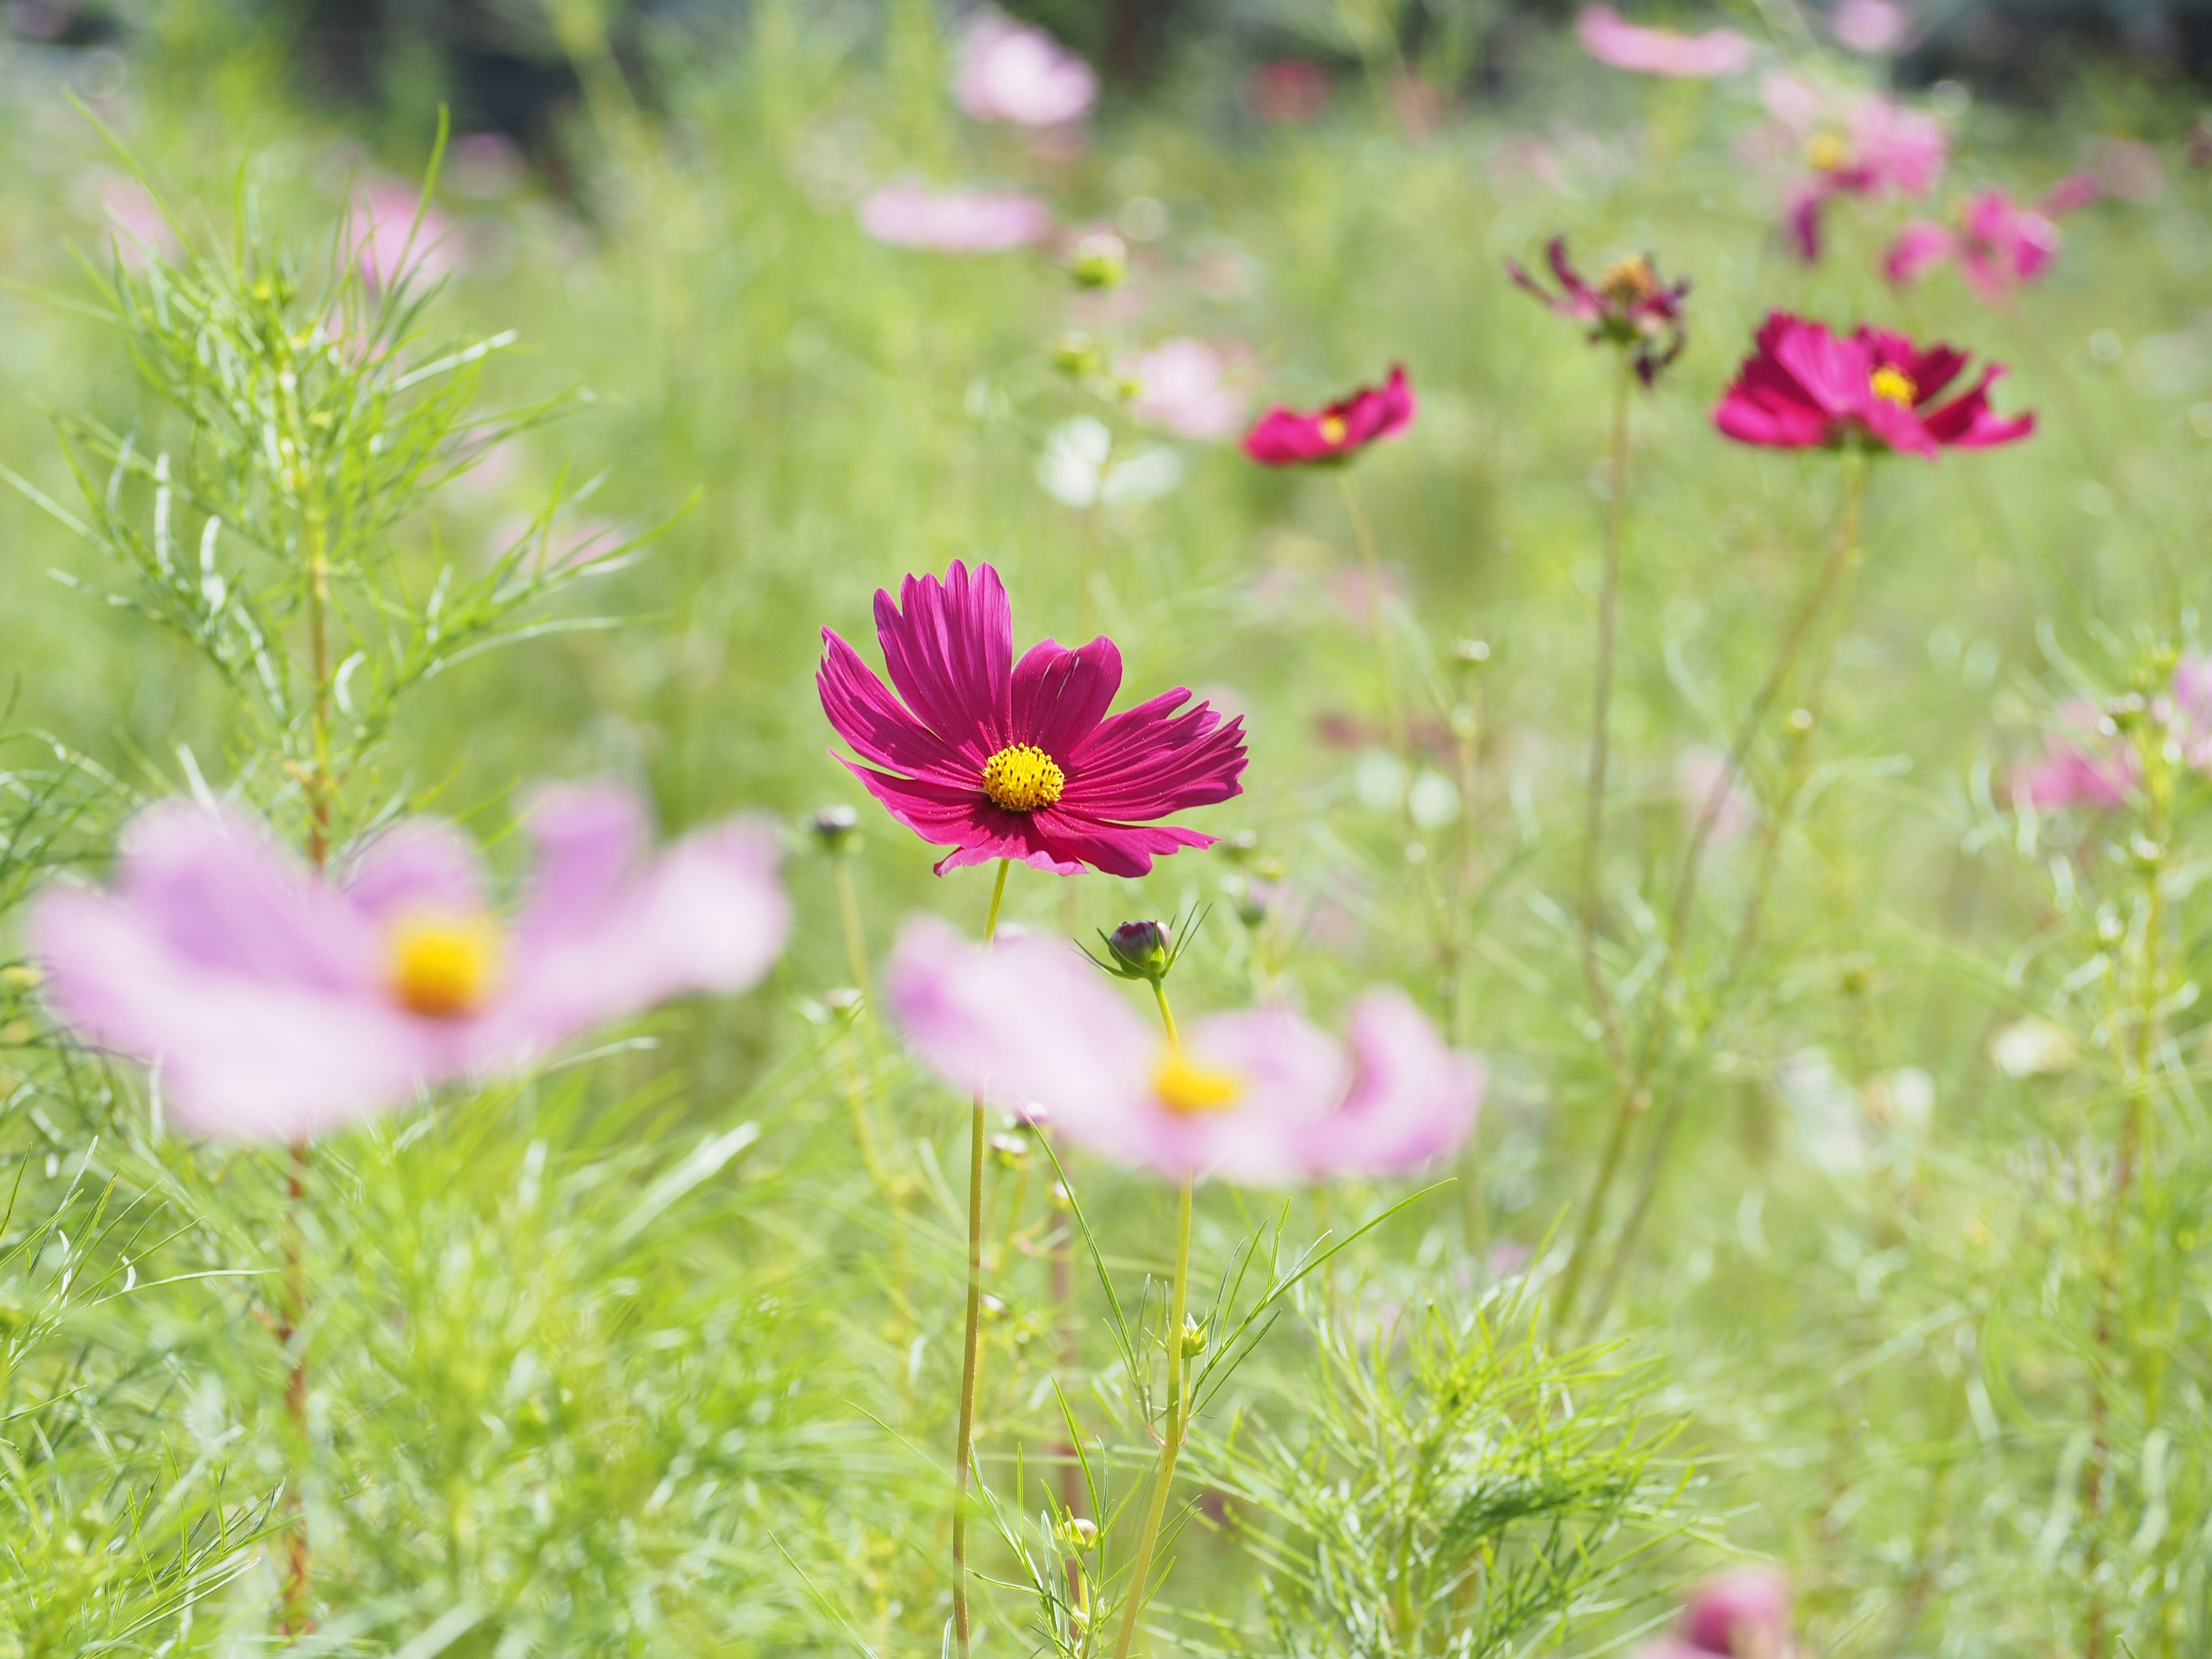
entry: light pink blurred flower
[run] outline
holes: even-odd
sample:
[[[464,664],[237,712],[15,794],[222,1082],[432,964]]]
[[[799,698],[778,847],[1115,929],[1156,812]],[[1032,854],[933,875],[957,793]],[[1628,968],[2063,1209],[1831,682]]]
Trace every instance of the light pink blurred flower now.
[[[2212,659],[2187,654],[2179,660],[2172,678],[2171,699],[2160,699],[2155,710],[2181,748],[2185,764],[2199,772],[2212,776]]]
[[[1137,416],[1184,437],[1204,440],[1224,438],[1242,431],[1248,410],[1249,395],[1228,379],[1229,362],[1218,347],[1194,338],[1179,337],[1167,339],[1129,361],[1121,370],[1139,388],[1130,407]]]
[[[135,179],[110,173],[100,179],[97,201],[101,213],[112,228],[117,255],[125,267],[138,270],[156,260],[173,263],[183,252],[177,235],[149,190]]]
[[[1808,262],[1820,256],[1821,215],[1827,202],[1838,195],[1922,197],[1933,188],[1948,161],[1948,141],[1940,120],[1928,112],[1905,108],[1876,94],[1835,91],[1786,71],[1775,71],[1761,82],[1761,95],[1775,121],[1761,147],[1796,152],[1808,170],[1785,191],[1783,221],[1793,248]]]
[[[1058,1134],[1105,1158],[1168,1177],[1212,1176],[1242,1183],[1277,1185],[1334,1176],[1407,1174],[1455,1152],[1472,1129],[1483,1082],[1479,1062],[1446,1048],[1414,1006],[1396,990],[1370,993],[1352,1012],[1348,1048],[1284,1008],[1212,1015],[1187,1024],[1180,1047],[1170,1044],[1091,964],[1064,942],[1024,937],[979,949],[936,917],[918,916],[904,927],[888,974],[886,1002],[905,1037],[929,1067],[953,1086],[1016,1114],[1045,1113]]]
[[[1791,1621],[1791,1590],[1788,1581],[1778,1571],[1765,1566],[1746,1566],[1722,1574],[1696,1589],[1683,1610],[1680,1630],[1687,1644],[1702,1652],[1736,1659],[1787,1659],[1796,1651]]]
[[[418,189],[401,180],[374,178],[358,188],[353,202],[349,231],[362,276],[372,289],[380,289],[403,280],[434,281],[453,274],[459,266],[458,243],[450,217],[434,206],[422,208]]]
[[[1692,833],[1708,810],[1714,812],[1709,842],[1717,848],[1742,836],[1756,820],[1755,806],[1740,782],[1729,779],[1726,757],[1717,750],[1698,744],[1681,751],[1675,764],[1675,783],[1680,796],[1685,833]]]
[[[2013,770],[2009,788],[2016,805],[2047,811],[2078,806],[2109,808],[2122,805],[2137,781],[2138,769],[2135,753],[2120,744],[2116,735],[2100,729],[2106,722],[2096,704],[2079,698],[2063,704],[2057,713],[2063,730],[2045,733],[2044,757]]]
[[[1054,234],[1054,222],[1049,208],[1037,198],[1020,192],[936,189],[903,182],[878,188],[863,199],[858,211],[862,228],[872,238],[888,244],[955,253],[994,252],[1042,242]]]
[[[1584,6],[1575,21],[1577,37],[1589,55],[1613,67],[1642,74],[1682,78],[1711,78],[1740,74],[1751,65],[1753,43],[1735,30],[1723,28],[1696,35],[1631,24],[1608,4]]]
[[[2055,259],[2063,242],[2055,218],[2094,200],[2100,191],[2093,176],[2080,173],[2061,182],[2033,207],[2021,206],[2004,190],[1979,191],[1966,202],[1955,228],[1922,219],[1906,226],[1885,255],[1884,271],[1891,283],[1902,286],[1918,281],[1942,264],[1955,261],[1972,288],[1992,304],[2004,300],[2014,286],[2039,280]]]
[[[334,880],[314,874],[240,814],[178,799],[150,808],[127,827],[112,888],[51,887],[35,901],[28,924],[32,950],[60,1021],[82,1037],[154,1067],[182,1123],[201,1133],[299,1141],[448,1081],[518,1069],[577,1034],[690,991],[733,992],[754,982],[779,953],[790,922],[772,833],[737,823],[697,832],[650,860],[645,807],[630,792],[603,784],[542,788],[525,815],[538,858],[512,922],[495,915],[473,846],[449,823],[410,819],[378,836]]]
[[[1285,59],[1261,64],[1251,71],[1246,82],[1246,101],[1255,118],[1276,125],[1305,125],[1324,114],[1333,95],[1333,80],[1327,67],[1320,63],[1302,59]]]
[[[1085,60],[1066,50],[1042,28],[1014,21],[993,7],[978,11],[961,38],[954,98],[963,111],[975,119],[1030,127],[1053,127],[1079,120],[1093,108],[1098,91],[1097,77]]]
[[[1829,27],[1839,43],[1850,50],[1869,55],[1885,56],[1896,54],[1906,43],[1913,31],[1915,20],[1910,8],[1893,0],[1842,0],[1829,16]]]

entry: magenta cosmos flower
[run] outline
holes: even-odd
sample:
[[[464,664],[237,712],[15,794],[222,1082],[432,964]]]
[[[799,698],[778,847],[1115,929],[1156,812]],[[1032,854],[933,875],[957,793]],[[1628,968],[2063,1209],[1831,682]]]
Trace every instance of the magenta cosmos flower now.
[[[1777,71],[1762,82],[1762,95],[1775,121],[1766,146],[1796,151],[1809,171],[1785,192],[1783,217],[1791,246],[1809,262],[1820,254],[1822,210],[1836,196],[1919,198],[1934,187],[1948,160],[1948,141],[1941,121],[1923,112],[1910,110],[1873,94],[1836,94],[1795,75]]]
[[[1346,1045],[1281,1008],[1215,1015],[1189,1023],[1174,1045],[1084,957],[1063,942],[1025,936],[979,948],[935,917],[915,917],[903,928],[887,975],[887,1006],[915,1052],[946,1082],[1015,1115],[1048,1121],[1057,1133],[1103,1157],[1170,1178],[1208,1176],[1246,1184],[1283,1184],[1332,1176],[1405,1175],[1455,1152],[1472,1130],[1483,1082],[1479,1062],[1448,1049],[1411,1001],[1395,990],[1370,993],[1354,1010]]]
[[[1103,636],[1074,651],[1046,639],[1014,660],[1010,600],[995,569],[953,562],[945,578],[908,576],[897,603],[879,589],[874,605],[878,635],[896,696],[835,632],[825,628],[818,691],[830,724],[869,765],[844,763],[893,817],[927,842],[955,849],[936,865],[937,872],[1003,858],[1064,875],[1088,867],[1127,878],[1148,873],[1154,856],[1213,844],[1213,836],[1151,821],[1238,795],[1246,760],[1241,720],[1224,718],[1179,687],[1115,715],[1106,714],[1121,681],[1121,660],[1115,643]]]
[[[1268,410],[1246,434],[1243,447],[1250,459],[1267,465],[1328,465],[1346,461],[1375,442],[1395,436],[1410,425],[1419,409],[1403,366],[1394,366],[1383,386],[1363,388],[1310,414],[1279,405]]]
[[[1631,24],[1609,5],[1597,4],[1584,7],[1577,15],[1575,32],[1589,55],[1613,67],[1642,74],[1682,78],[1712,78],[1739,74],[1750,66],[1753,42],[1737,31],[1723,28],[1697,35]]]
[[[862,200],[857,212],[862,228],[874,240],[891,245],[954,253],[994,253],[1048,240],[1056,226],[1050,210],[1039,198],[1018,192],[933,189],[915,184],[896,184],[878,188]]]
[[[646,812],[630,793],[600,784],[541,789],[525,817],[538,856],[518,914],[506,923],[494,911],[473,846],[448,823],[412,819],[380,835],[332,881],[315,875],[240,814],[178,800],[150,808],[127,828],[112,889],[49,888],[30,915],[31,946],[60,1021],[85,1038],[153,1067],[182,1122],[206,1134],[298,1141],[448,1080],[516,1069],[581,1031],[690,991],[734,992],[757,980],[779,952],[790,921],[770,832],[737,823],[699,832],[648,860]]]
[[[2100,190],[2094,179],[2084,173],[2063,180],[2033,207],[2023,207],[2002,189],[1979,192],[1967,200],[1955,227],[1921,219],[1908,225],[1893,242],[1884,259],[1885,276],[1898,286],[1917,283],[1942,264],[1955,262],[1974,292],[1992,303],[2003,301],[2014,288],[2039,280],[2057,256],[2062,242],[2056,219],[2095,200]]]
[[[1559,314],[1589,326],[1590,343],[1608,343],[1632,350],[1635,371],[1647,387],[1679,356],[1686,343],[1685,301],[1690,286],[1686,279],[1670,287],[1663,284],[1649,257],[1633,256],[1607,269],[1594,285],[1585,282],[1569,259],[1565,237],[1554,237],[1547,246],[1547,260],[1561,289],[1557,295],[1547,291],[1516,260],[1506,263],[1508,276]]]
[[[1099,88],[1095,73],[1081,58],[1066,51],[1042,29],[1014,21],[994,8],[981,10],[962,36],[954,97],[963,111],[975,119],[1030,127],[1050,127],[1079,120],[1091,112]]]
[[[2024,439],[2036,429],[2033,414],[2002,417],[1989,408],[1988,388],[2005,371],[2000,365],[1987,365],[1970,389],[1943,399],[1969,361],[1966,355],[1941,344],[1922,349],[1905,337],[1863,325],[1854,335],[1841,337],[1818,323],[1775,312],[1759,331],[1755,354],[1746,361],[1715,410],[1715,423],[1723,434],[1745,443],[1792,449],[1856,446],[1875,451],[1897,450],[1935,459],[1947,447],[1983,448]]]

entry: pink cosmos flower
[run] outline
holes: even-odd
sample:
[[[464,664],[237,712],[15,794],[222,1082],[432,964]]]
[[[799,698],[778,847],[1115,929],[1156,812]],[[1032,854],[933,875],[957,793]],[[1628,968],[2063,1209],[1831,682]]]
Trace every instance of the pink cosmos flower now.
[[[1863,325],[1850,336],[1840,337],[1818,324],[1779,312],[1771,313],[1757,337],[1756,354],[1746,360],[1713,414],[1722,433],[1744,443],[1791,449],[1858,446],[1875,451],[1899,450],[1935,459],[1946,447],[1984,448],[2026,438],[2036,428],[2033,413],[2003,418],[1989,408],[1988,388],[2004,371],[2001,365],[1987,365],[1969,390],[1939,402],[1968,363],[1967,355],[1942,344],[1923,349],[1905,337]]]
[[[945,578],[908,576],[896,605],[886,591],[875,594],[876,627],[896,696],[836,634],[827,629],[817,686],[830,724],[869,765],[844,763],[894,817],[930,843],[953,847],[936,872],[1006,858],[1062,875],[1089,868],[1129,878],[1149,872],[1154,856],[1213,844],[1213,836],[1151,821],[1237,796],[1246,760],[1241,719],[1224,719],[1204,702],[1180,713],[1191,694],[1180,687],[1112,717],[1106,713],[1120,685],[1122,665],[1115,645],[1103,636],[1074,651],[1046,639],[1014,660],[1010,600],[995,569],[953,562]]]
[[[2135,753],[2104,726],[2102,710],[2087,699],[2074,699],[2063,705],[2057,713],[2063,730],[2045,732],[2043,758],[2016,769],[2010,776],[2010,790],[2015,805],[2045,811],[2083,806],[2106,810],[2123,805],[2138,781],[2139,770]]]
[[[1911,11],[1896,0],[1841,0],[1829,16],[1829,26],[1838,42],[1848,49],[1869,55],[1891,55],[1902,49],[1913,32],[1914,21]]]
[[[1577,15],[1576,31],[1582,46],[1592,57],[1615,68],[1648,75],[1684,78],[1709,78],[1734,76],[1750,67],[1753,44],[1738,31],[1723,28],[1696,35],[1631,24],[1608,4],[1587,5]]]
[[[1990,302],[2002,301],[2014,286],[2039,280],[2056,258],[2062,244],[2056,218],[2095,200],[2100,190],[2093,176],[2080,173],[2061,182],[2033,208],[2021,206],[2004,190],[1983,191],[1967,200],[1956,228],[1926,220],[1914,221],[1899,234],[1885,256],[1884,270],[1889,281],[1901,287],[1918,281],[1941,264],[1955,260],[1973,290]]]
[[[1796,1652],[1790,1611],[1791,1594],[1788,1580],[1773,1568],[1749,1565],[1721,1574],[1693,1592],[1682,1613],[1680,1633],[1691,1646],[1705,1653],[1735,1659],[1787,1659]]]
[[[543,788],[526,814],[538,859],[520,911],[508,925],[495,917],[473,847],[448,823],[409,820],[373,839],[335,880],[315,875],[240,814],[179,800],[153,806],[128,826],[112,889],[53,886],[35,901],[28,923],[32,950],[60,1021],[82,1037],[154,1067],[181,1121],[203,1133],[299,1141],[449,1080],[517,1069],[581,1031],[690,991],[734,992],[755,981],[778,954],[790,921],[770,832],[736,823],[698,832],[648,861],[646,811],[629,792],[602,784]]]
[[[905,182],[878,188],[860,201],[859,220],[868,236],[888,244],[955,253],[995,252],[1048,240],[1056,227],[1049,208],[1037,198],[1019,192],[933,189]]]
[[[1097,77],[1086,62],[1063,49],[1042,29],[1012,21],[994,9],[986,8],[977,13],[961,39],[954,97],[963,111],[975,119],[1030,127],[1050,127],[1079,120],[1091,110],[1099,90]]]
[[[1066,943],[1026,936],[978,948],[936,917],[915,917],[903,929],[887,975],[887,1006],[914,1050],[946,1082],[1020,1115],[1042,1115],[1065,1138],[1111,1160],[1171,1178],[1212,1176],[1242,1183],[1281,1184],[1336,1176],[1400,1176],[1451,1154],[1472,1131],[1483,1081],[1479,1062],[1447,1048],[1413,1005],[1398,991],[1372,992],[1355,1007],[1346,1046],[1281,1007],[1218,1015],[1191,1022],[1173,1045]]]
[[[403,280],[434,281],[453,274],[460,264],[451,218],[434,207],[422,208],[420,191],[415,186],[397,179],[373,179],[361,186],[354,199],[349,231],[362,276],[372,289],[380,289]]]
[[[1785,193],[1784,220],[1793,247],[1808,262],[1820,257],[1821,215],[1826,203],[1838,195],[1921,197],[1933,188],[1948,159],[1948,142],[1941,122],[1928,113],[1905,108],[1875,94],[1837,94],[1788,72],[1777,72],[1762,82],[1762,95],[1775,121],[1765,146],[1796,151],[1810,171]]]
[[[1278,405],[1267,411],[1243,440],[1245,452],[1254,460],[1272,466],[1342,463],[1371,444],[1396,435],[1411,424],[1419,409],[1403,366],[1395,366],[1382,387],[1360,387],[1346,397],[1310,414]]]
[[[1560,315],[1590,326],[1589,341],[1633,349],[1636,373],[1647,387],[1679,356],[1686,342],[1684,303],[1690,286],[1686,279],[1670,288],[1663,284],[1649,257],[1635,255],[1605,270],[1594,287],[1584,281],[1569,259],[1565,237],[1554,237],[1547,247],[1547,262],[1562,290],[1557,296],[1548,292],[1516,261],[1507,261],[1508,277]]]
[[[1130,361],[1121,372],[1139,387],[1130,408],[1138,417],[1188,438],[1206,440],[1227,437],[1239,429],[1244,422],[1248,399],[1243,390],[1229,382],[1225,356],[1215,346],[1191,337],[1168,338]]]

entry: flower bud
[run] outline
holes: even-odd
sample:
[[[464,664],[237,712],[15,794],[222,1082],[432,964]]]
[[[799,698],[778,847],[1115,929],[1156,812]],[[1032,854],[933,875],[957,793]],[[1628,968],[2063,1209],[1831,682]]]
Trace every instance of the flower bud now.
[[[1243,863],[1249,860],[1258,848],[1259,839],[1255,832],[1248,829],[1236,831],[1220,839],[1217,846],[1222,854],[1234,862]]]
[[[1000,1134],[991,1137],[988,1142],[988,1150],[995,1160],[1008,1167],[1012,1167],[1026,1158],[1030,1149],[1027,1137],[1018,1134]]]
[[[823,808],[814,814],[809,823],[810,832],[824,851],[834,854],[844,851],[856,833],[859,822],[858,811],[849,805],[839,805]]]
[[[1121,238],[1110,232],[1098,231],[1087,234],[1077,241],[1070,264],[1071,273],[1079,287],[1096,290],[1119,286],[1127,276],[1127,249]]]
[[[1203,1322],[1193,1319],[1187,1321],[1181,1336],[1180,1350],[1182,1358],[1187,1360],[1197,1358],[1204,1352],[1208,1346],[1209,1337],[1206,1327]]]
[[[1110,958],[1109,968],[1120,976],[1157,983],[1164,978],[1173,963],[1175,951],[1169,927],[1155,920],[1127,921],[1105,937]]]
[[[1103,361],[1097,345],[1088,336],[1079,333],[1071,333],[1063,337],[1054,349],[1053,359],[1055,368],[1070,379],[1080,381],[1103,372]]]

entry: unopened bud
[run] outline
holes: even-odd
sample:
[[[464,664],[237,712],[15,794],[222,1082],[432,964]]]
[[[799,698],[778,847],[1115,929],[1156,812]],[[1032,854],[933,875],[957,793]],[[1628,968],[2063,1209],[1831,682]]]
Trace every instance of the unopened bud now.
[[[1121,239],[1111,232],[1097,231],[1083,235],[1077,242],[1070,263],[1070,272],[1079,287],[1094,289],[1118,287],[1127,276],[1127,248]]]
[[[1095,1522],[1084,1516],[1067,1515],[1062,1517],[1054,1528],[1055,1536],[1066,1552],[1072,1554],[1086,1553],[1097,1547],[1100,1531]]]
[[[1220,839],[1217,845],[1222,854],[1234,862],[1242,863],[1249,860],[1259,846],[1259,837],[1255,831],[1248,829],[1236,831]]]
[[[1026,1158],[1030,1151],[1030,1143],[1025,1136],[1016,1134],[1001,1134],[990,1137],[988,1149],[993,1157],[1001,1164],[1012,1167]]]
[[[1181,1337],[1180,1352],[1184,1360],[1197,1358],[1206,1351],[1209,1340],[1208,1330],[1204,1323],[1194,1320],[1187,1321]]]
[[[1816,719],[1810,709],[1801,707],[1791,711],[1785,721],[1785,725],[1793,734],[1801,738],[1812,732]]]
[[[1155,920],[1127,921],[1104,937],[1109,955],[1109,967],[1121,977],[1158,983],[1164,978],[1173,964],[1175,955],[1173,941],[1168,927]]]
[[[852,805],[840,805],[823,808],[814,814],[809,823],[810,832],[825,851],[834,854],[843,852],[857,831],[859,814]]]
[[[1103,360],[1098,348],[1090,337],[1079,333],[1072,333],[1063,337],[1054,349],[1053,359],[1055,368],[1072,380],[1083,380],[1103,372]]]

